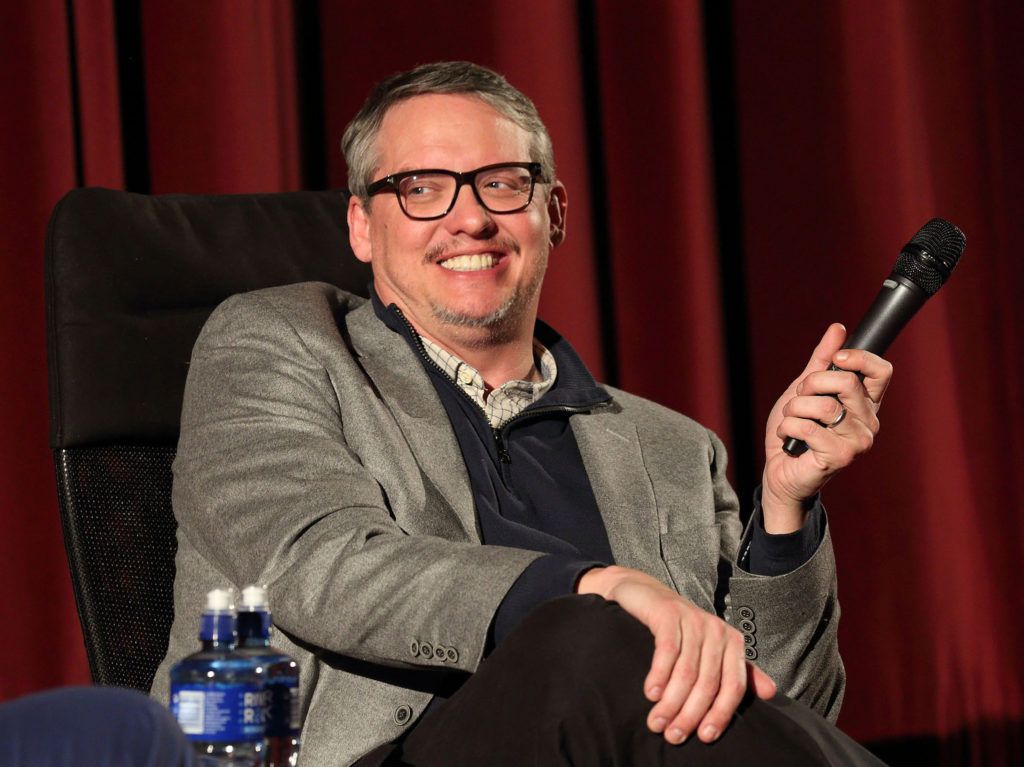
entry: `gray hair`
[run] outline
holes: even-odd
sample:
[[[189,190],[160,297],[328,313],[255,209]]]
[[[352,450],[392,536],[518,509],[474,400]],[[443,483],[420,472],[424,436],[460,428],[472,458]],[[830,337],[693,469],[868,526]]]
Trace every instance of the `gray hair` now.
[[[378,83],[343,134],[341,145],[348,168],[349,190],[360,199],[367,200],[367,188],[378,165],[377,137],[386,112],[397,103],[418,95],[435,94],[466,94],[480,99],[531,135],[529,160],[542,163],[544,179],[554,180],[555,170],[552,142],[533,102],[495,71],[469,62],[458,61],[426,64],[392,76]]]

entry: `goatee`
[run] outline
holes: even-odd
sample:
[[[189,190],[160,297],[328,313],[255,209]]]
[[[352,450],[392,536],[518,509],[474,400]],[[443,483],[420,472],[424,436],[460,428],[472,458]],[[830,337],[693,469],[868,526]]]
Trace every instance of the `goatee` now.
[[[512,342],[517,338],[520,322],[530,303],[533,290],[528,291],[531,296],[524,296],[527,291],[517,290],[503,304],[489,314],[479,315],[456,311],[448,307],[434,304],[432,310],[435,318],[442,323],[456,327],[488,330],[485,334],[471,334],[471,338],[466,341],[467,346],[479,348]]]

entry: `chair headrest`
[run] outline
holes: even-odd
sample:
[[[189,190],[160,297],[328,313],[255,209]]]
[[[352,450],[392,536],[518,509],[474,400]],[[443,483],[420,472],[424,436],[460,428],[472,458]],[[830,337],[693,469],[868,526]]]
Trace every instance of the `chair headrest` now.
[[[371,272],[351,254],[345,220],[346,193],[339,191],[238,195],[180,195],[150,196],[97,188],[70,191],[56,206],[49,225],[46,254],[47,320],[52,448],[125,442],[175,444],[184,385],[193,343],[212,309],[231,294],[309,280],[325,281],[364,296]]]

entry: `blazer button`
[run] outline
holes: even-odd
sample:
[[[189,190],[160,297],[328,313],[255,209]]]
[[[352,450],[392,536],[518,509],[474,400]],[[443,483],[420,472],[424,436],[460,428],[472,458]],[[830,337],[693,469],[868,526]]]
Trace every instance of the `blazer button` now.
[[[410,647],[411,655],[414,657],[418,657],[420,652],[420,646],[417,640],[412,640]]]
[[[448,662],[453,663],[457,663],[459,658],[457,650],[453,647],[449,647],[446,651],[446,658]]]
[[[428,659],[432,657],[433,653],[433,649],[432,645],[428,642],[420,642],[420,653],[423,658]]]
[[[408,723],[412,716],[412,710],[410,706],[403,704],[396,708],[393,715],[394,722],[399,725],[404,725]]]
[[[755,636],[749,633],[743,634],[745,645],[749,647],[752,647],[756,645],[756,640]]]
[[[745,649],[745,656],[747,660],[755,660],[758,656],[757,650],[751,646],[746,646]]]
[[[756,626],[753,621],[745,619],[740,621],[740,629],[745,633],[756,633]]]
[[[434,653],[434,657],[439,660],[443,661],[446,656],[446,648],[439,645],[435,647]]]
[[[751,608],[746,606],[738,607],[738,615],[741,619],[748,620],[753,620],[755,616],[754,612]]]

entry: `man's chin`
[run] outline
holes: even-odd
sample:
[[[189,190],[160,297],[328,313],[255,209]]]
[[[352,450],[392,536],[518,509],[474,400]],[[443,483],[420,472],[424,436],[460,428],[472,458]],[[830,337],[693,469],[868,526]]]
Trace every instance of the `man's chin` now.
[[[522,309],[515,295],[502,305],[489,311],[458,309],[434,305],[433,310],[435,319],[463,337],[463,341],[481,345],[487,345],[514,340],[519,330]]]

